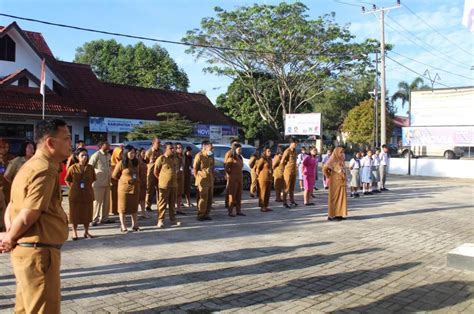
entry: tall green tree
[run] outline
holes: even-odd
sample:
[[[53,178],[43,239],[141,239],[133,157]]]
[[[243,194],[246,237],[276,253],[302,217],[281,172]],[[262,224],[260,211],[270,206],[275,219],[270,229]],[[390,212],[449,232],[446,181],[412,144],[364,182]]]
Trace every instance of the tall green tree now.
[[[337,131],[344,121],[349,111],[360,103],[361,101],[370,99],[371,95],[368,93],[373,90],[375,75],[371,74],[365,74],[359,75],[351,73],[347,73],[339,78],[333,85],[325,90],[311,101],[314,106],[314,112],[321,112],[323,129],[331,131]]]
[[[431,88],[429,86],[424,84],[424,80],[420,77],[416,77],[410,84],[404,81],[399,82],[398,85],[398,91],[394,93],[391,99],[392,104],[398,100],[401,100],[402,108],[404,107],[405,103],[409,102],[410,101],[410,97],[411,91],[422,90],[427,90]]]
[[[335,21],[335,14],[331,13],[315,19],[309,19],[307,6],[299,2],[290,4],[282,3],[275,5],[255,5],[241,7],[232,11],[227,11],[219,7],[215,7],[216,17],[205,17],[201,23],[201,28],[188,31],[183,40],[195,45],[186,51],[197,57],[206,59],[209,64],[205,71],[240,80],[252,97],[261,119],[271,127],[276,136],[280,137],[280,121],[286,114],[306,111],[311,106],[310,101],[323,92],[330,82],[343,72],[353,69],[365,69],[369,63],[368,52],[374,50],[374,43],[369,41],[357,44],[347,27],[338,25]],[[277,107],[273,107],[273,99],[260,88],[261,78],[255,73],[262,73],[273,78],[279,97]],[[226,47],[234,50],[215,48]]]
[[[187,75],[168,54],[167,50],[157,45],[150,47],[141,42],[134,45],[129,45],[125,46],[113,40],[98,40],[87,42],[82,46],[76,49],[76,53],[74,62],[81,63],[90,64],[93,70],[100,80],[107,82],[150,88],[160,88],[164,89],[186,91],[189,85],[189,81]]]
[[[342,131],[347,133],[348,137],[347,138],[349,142],[360,144],[370,145],[374,140],[374,99],[369,99],[363,101],[358,105],[349,111],[347,116],[344,121],[342,128]],[[386,119],[387,130],[387,134],[391,134],[394,126],[393,119],[395,112],[394,108],[388,105]],[[380,108],[380,104],[379,104],[378,124],[379,126],[381,121]]]
[[[135,126],[131,132],[127,134],[127,140],[137,140],[152,139],[154,136],[165,139],[178,140],[188,137],[193,132],[193,123],[189,120],[177,113],[157,113],[157,119],[161,121],[158,123],[144,123],[144,124]]]
[[[243,125],[246,139],[259,139],[264,142],[273,139],[278,139],[266,121],[263,121],[257,109],[256,111],[257,106],[252,96],[241,80],[235,79],[228,87],[227,91],[219,96],[216,101],[216,107],[227,116],[231,117]],[[273,94],[273,101],[269,104],[274,107],[273,110],[276,110],[279,102],[278,92],[275,87],[271,79],[262,75],[262,82],[260,85],[261,93],[268,93]],[[283,123],[280,115],[279,124],[279,128],[283,127]]]

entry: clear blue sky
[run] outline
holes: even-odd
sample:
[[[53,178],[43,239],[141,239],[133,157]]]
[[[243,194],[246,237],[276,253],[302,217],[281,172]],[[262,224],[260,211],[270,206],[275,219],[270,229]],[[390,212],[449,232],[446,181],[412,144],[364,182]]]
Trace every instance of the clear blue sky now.
[[[201,18],[214,15],[213,7],[218,5],[227,9],[258,3],[272,4],[282,1],[186,0],[165,1],[161,0],[136,0],[132,1],[90,0],[73,1],[69,0],[26,0],[20,1],[0,0],[0,12],[55,22],[109,31],[170,40],[180,40],[187,30],[200,26]],[[394,52],[390,56],[419,73],[424,73],[428,68],[432,76],[438,72],[442,83],[449,86],[460,86],[473,85],[474,70],[469,70],[474,63],[473,36],[461,23],[464,5],[464,0],[402,0],[402,8],[392,11],[386,19],[386,41],[395,45]],[[351,24],[350,28],[360,41],[368,37],[380,39],[379,21],[373,14],[362,15],[359,6],[364,5],[370,7],[370,5],[357,0],[340,0],[356,6],[343,4],[330,0],[303,1],[310,9],[309,13],[312,18],[332,11],[336,12],[336,20],[340,25]],[[66,61],[73,61],[76,48],[91,40],[112,37],[103,35],[78,31],[18,20],[20,27],[24,29],[43,33],[55,56]],[[218,95],[225,92],[230,80],[226,78],[202,73],[205,62],[184,53],[185,47],[166,44],[162,45],[186,72],[190,80],[190,91],[205,90],[213,103]],[[398,82],[402,80],[411,82],[417,75],[387,59],[387,84],[390,96],[396,91]],[[407,9],[404,4],[436,30],[449,39],[451,43],[422,22]],[[396,0],[378,0],[374,2],[380,6],[392,6]],[[133,44],[137,41],[118,37],[116,40],[124,44]],[[12,22],[12,18],[0,17],[0,25],[6,25]],[[440,70],[451,72],[468,77],[463,78],[453,74],[446,73]],[[399,114],[405,114],[406,109],[399,108]],[[405,56],[426,64],[424,65],[408,59]],[[471,54],[463,52],[458,46]]]

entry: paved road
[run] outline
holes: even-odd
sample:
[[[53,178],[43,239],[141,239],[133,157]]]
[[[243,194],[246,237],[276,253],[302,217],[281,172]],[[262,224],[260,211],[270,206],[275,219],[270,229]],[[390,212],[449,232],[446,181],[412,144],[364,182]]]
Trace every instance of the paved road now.
[[[223,197],[217,199],[212,222],[202,223],[196,221],[193,214],[182,219],[183,227],[159,230],[154,227],[156,216],[143,222],[143,232],[121,235],[118,231],[119,225],[108,225],[92,229],[97,239],[67,242],[63,250],[62,275],[63,313],[81,312],[131,312],[142,313],[165,312],[289,312],[377,313],[426,311],[463,313],[474,312],[474,274],[446,267],[446,253],[462,243],[474,242],[474,181],[413,178],[391,176],[389,185],[391,192],[350,200],[350,219],[343,222],[328,222],[325,217],[327,192],[321,189],[317,194],[316,206],[308,207],[302,206],[302,194],[298,194],[300,206],[287,210],[275,205],[273,213],[260,213],[254,200],[245,201],[246,217],[228,218],[223,207]],[[14,278],[11,273],[8,255],[2,255],[0,259],[0,311],[11,312],[14,301]]]

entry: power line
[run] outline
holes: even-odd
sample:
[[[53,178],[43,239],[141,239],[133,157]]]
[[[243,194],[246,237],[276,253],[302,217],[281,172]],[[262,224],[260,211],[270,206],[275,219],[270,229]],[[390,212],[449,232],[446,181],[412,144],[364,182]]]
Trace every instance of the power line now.
[[[441,54],[448,57],[443,59],[452,64],[462,68],[465,69],[466,65],[456,62],[452,61],[452,56],[447,55],[424,41],[407,29],[399,23],[389,16],[388,17],[392,22],[396,24],[402,29],[421,42],[425,45],[436,51],[440,54]],[[433,52],[420,45],[411,39],[406,38],[409,40],[425,50],[429,52],[434,55]],[[436,56],[440,58],[442,57],[440,56]],[[397,30],[395,29],[395,31],[399,31]],[[393,27],[390,28],[394,29]]]
[[[432,68],[449,74],[458,76],[464,78],[472,80],[474,80],[474,78],[472,77],[465,76],[461,74],[451,72],[435,66],[427,64],[417,60],[401,54],[394,51],[389,51],[389,53],[393,53],[397,55],[412,61],[418,63]]]
[[[419,16],[413,11],[405,4],[404,3],[404,7],[416,17],[431,29],[446,40],[447,41],[462,51],[466,53],[471,56],[472,56],[472,53],[466,50],[452,41],[446,36],[441,33],[429,24],[423,19]]]
[[[354,4],[355,3],[350,3],[338,0],[333,0],[334,2],[347,5],[356,7],[360,8],[360,5]]]
[[[414,73],[421,77],[428,79],[430,79],[425,75],[420,73],[406,66],[394,59],[388,56],[386,56],[387,58],[401,66],[409,71]],[[452,88],[452,87],[439,82],[434,82],[434,83],[448,88]]]

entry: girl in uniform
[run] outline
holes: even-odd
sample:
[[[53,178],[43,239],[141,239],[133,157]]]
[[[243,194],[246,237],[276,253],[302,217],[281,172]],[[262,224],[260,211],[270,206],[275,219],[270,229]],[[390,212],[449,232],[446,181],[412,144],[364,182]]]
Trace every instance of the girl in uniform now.
[[[83,224],[84,228],[84,238],[94,238],[89,232],[89,225],[93,219],[93,213],[94,191],[91,184],[96,180],[96,175],[93,166],[88,164],[89,156],[86,148],[79,148],[74,152],[72,165],[67,170],[65,181],[70,188],[69,193],[69,221],[72,225],[73,229],[73,240],[78,240],[77,228],[79,224]]]
[[[306,157],[307,156],[305,147],[301,147],[301,150],[299,155],[298,153],[296,164],[297,164],[298,174],[298,179],[300,188],[303,192],[304,188],[304,182],[303,165],[303,161]]]
[[[351,190],[350,197],[360,197],[359,193],[357,192],[360,185],[360,152],[357,152],[354,156],[350,161],[349,163],[349,167],[351,174],[350,188]]]
[[[380,160],[379,156],[381,150],[377,149],[375,154],[372,157],[373,162],[372,169],[372,192],[375,193],[382,193],[379,189],[380,174],[379,173]]]
[[[251,169],[251,182],[250,193],[250,197],[254,198],[255,197],[257,193],[258,183],[258,176],[257,176],[255,167],[260,157],[258,151],[255,151],[252,155],[249,161],[249,166]]]
[[[326,176],[330,179],[330,183],[328,197],[328,220],[345,220],[348,213],[347,209],[346,174],[344,150],[342,147],[337,147],[332,154],[330,158],[324,166],[323,171]]]
[[[187,145],[184,160],[184,167],[183,171],[184,177],[184,192],[187,203],[188,208],[194,205],[191,202],[191,181],[192,177],[191,174],[193,165],[193,161],[192,148],[188,146]]]
[[[131,145],[127,145],[124,150],[124,155],[122,161],[117,164],[113,172],[112,177],[116,180],[118,180],[118,209],[121,226],[121,232],[126,234],[128,230],[126,226],[126,214],[131,215],[132,221],[132,227],[133,231],[139,231],[137,212],[138,211],[138,207],[140,188],[140,174],[138,161],[135,148]]]
[[[363,194],[366,195],[374,195],[371,191],[372,179],[371,180],[372,174],[372,150],[368,150],[366,156],[362,158],[360,163],[361,167],[361,181],[363,185]]]

